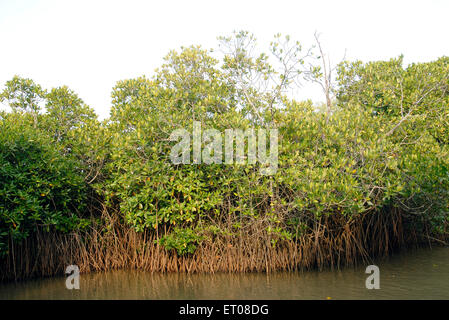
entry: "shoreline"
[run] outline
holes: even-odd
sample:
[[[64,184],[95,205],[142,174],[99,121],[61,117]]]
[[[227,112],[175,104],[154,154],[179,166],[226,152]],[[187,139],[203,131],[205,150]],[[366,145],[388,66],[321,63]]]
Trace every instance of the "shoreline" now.
[[[55,233],[38,233],[20,245],[16,245],[10,255],[0,263],[2,271],[0,283],[64,275],[65,269],[68,265],[79,265],[80,274],[114,270],[138,270],[162,273],[235,273],[299,271],[337,269],[368,262],[375,258],[383,258],[391,256],[398,252],[434,246],[445,247],[443,238],[432,241],[403,230],[399,232],[387,228],[387,233],[383,235],[367,234],[366,230],[347,227],[349,223],[343,223],[338,231],[334,229],[332,233],[326,232],[325,226],[318,223],[314,230],[293,241],[282,241],[276,247],[270,246],[269,234],[263,234],[263,239],[255,240],[253,233],[230,237],[224,236],[206,240],[199,245],[193,254],[179,255],[173,250],[167,250],[156,241],[156,234],[147,232],[139,233],[128,227],[118,224],[107,233],[102,234],[94,228],[88,233],[59,234]],[[359,232],[360,241],[347,242],[347,235]]]

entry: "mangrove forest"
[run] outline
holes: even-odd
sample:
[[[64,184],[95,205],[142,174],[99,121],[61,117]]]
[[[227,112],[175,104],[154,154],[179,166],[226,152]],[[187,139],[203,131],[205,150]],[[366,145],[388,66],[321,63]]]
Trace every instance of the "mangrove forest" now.
[[[268,272],[336,268],[353,265],[406,248],[447,244],[449,219],[449,57],[442,57],[434,61],[405,64],[401,55],[385,61],[342,61],[332,66],[325,57],[317,35],[315,46],[308,48],[287,36],[277,34],[265,52],[259,50],[253,34],[241,30],[218,40],[217,49],[209,50],[196,45],[169,52],[161,66],[151,75],[118,81],[112,90],[110,116],[103,120],[68,86],[45,88],[31,79],[17,76],[6,82],[0,92],[1,103],[9,108],[0,112],[0,281],[62,275],[67,265],[77,265],[82,273],[105,270],[132,269],[159,272]],[[276,148],[276,169],[262,175],[268,164],[245,155],[250,149],[250,132],[261,129],[270,133],[265,140],[267,155]],[[209,148],[205,130],[213,130],[223,142],[228,129],[241,130],[244,146],[239,153],[233,142],[219,150]],[[172,163],[173,148],[180,142],[171,136],[176,130],[195,131],[195,125],[203,130],[202,139],[189,138],[182,153],[183,163]],[[305,82],[322,88],[324,103],[295,99],[295,94]],[[233,150],[233,163],[204,161],[207,155],[225,154],[225,148]],[[202,161],[194,162],[195,148],[201,148]],[[276,146],[271,132],[277,132]]]

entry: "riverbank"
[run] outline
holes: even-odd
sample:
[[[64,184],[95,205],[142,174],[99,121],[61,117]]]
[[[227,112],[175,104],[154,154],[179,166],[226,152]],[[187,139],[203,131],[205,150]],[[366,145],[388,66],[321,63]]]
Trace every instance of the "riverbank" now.
[[[218,273],[212,274],[162,273],[133,270],[122,270],[90,273],[80,275],[80,290],[67,290],[65,286],[66,277],[62,276],[0,284],[0,300],[5,299],[94,299],[171,300],[175,299],[208,300],[212,299],[241,300],[250,299],[254,300],[275,299],[289,300],[320,299],[324,300],[353,299],[410,299],[427,300],[449,299],[449,262],[448,247],[435,247],[425,249],[409,250],[397,253],[387,258],[375,259],[372,263],[378,265],[380,270],[380,290],[368,290],[364,287],[367,276],[365,270],[366,266],[361,264],[357,267],[348,267],[337,270],[325,269],[321,271],[257,273]]]
[[[138,232],[117,221],[105,231],[98,226],[83,233],[79,232],[67,234],[59,233],[38,233],[18,244],[11,243],[11,254],[2,260],[0,280],[4,281],[56,276],[63,275],[68,265],[77,265],[82,273],[127,269],[167,273],[221,273],[270,272],[332,269],[360,264],[368,264],[376,258],[386,257],[401,249],[445,244],[445,238],[437,239],[403,229],[400,211],[394,211],[380,219],[378,214],[367,214],[358,219],[347,220],[342,216],[334,216],[315,219],[308,232],[299,237],[294,241],[283,241],[273,246],[271,240],[272,234],[260,232],[261,226],[253,226],[236,234],[216,236],[202,241],[193,254],[180,255],[174,250],[168,250],[160,245],[156,233]]]

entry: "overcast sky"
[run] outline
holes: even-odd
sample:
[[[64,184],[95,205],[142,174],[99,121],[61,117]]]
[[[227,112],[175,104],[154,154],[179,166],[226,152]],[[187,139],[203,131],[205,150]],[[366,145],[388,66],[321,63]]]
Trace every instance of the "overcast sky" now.
[[[108,116],[110,107],[110,92],[116,81],[143,75],[151,76],[169,50],[198,43],[206,48],[217,48],[217,36],[228,35],[234,30],[247,30],[255,33],[261,45],[267,45],[275,33],[289,34],[306,45],[311,44],[315,30],[320,31],[323,45],[333,61],[339,61],[347,48],[346,59],[374,60],[387,59],[404,53],[406,62],[428,61],[444,55],[449,55],[449,1],[401,1],[397,0],[353,1],[250,1],[246,0],[204,1],[135,1],[27,0],[0,0],[0,87],[16,74],[32,79],[46,88],[67,85],[73,90],[103,118]],[[303,98],[322,99],[317,88],[304,87],[300,93]]]

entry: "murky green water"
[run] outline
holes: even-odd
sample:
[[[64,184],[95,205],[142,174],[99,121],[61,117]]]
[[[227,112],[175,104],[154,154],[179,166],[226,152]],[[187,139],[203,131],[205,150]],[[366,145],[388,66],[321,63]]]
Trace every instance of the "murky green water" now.
[[[334,271],[320,271],[289,273],[284,272],[268,274],[259,273],[241,274],[160,274],[135,271],[119,271],[80,275],[80,290],[68,290],[65,285],[66,277],[35,280],[17,283],[0,284],[0,299],[330,299],[449,299],[449,248],[423,249],[396,255],[390,258],[372,262],[380,267],[380,289],[367,290],[365,286],[365,280],[369,275],[365,273],[365,266]]]

